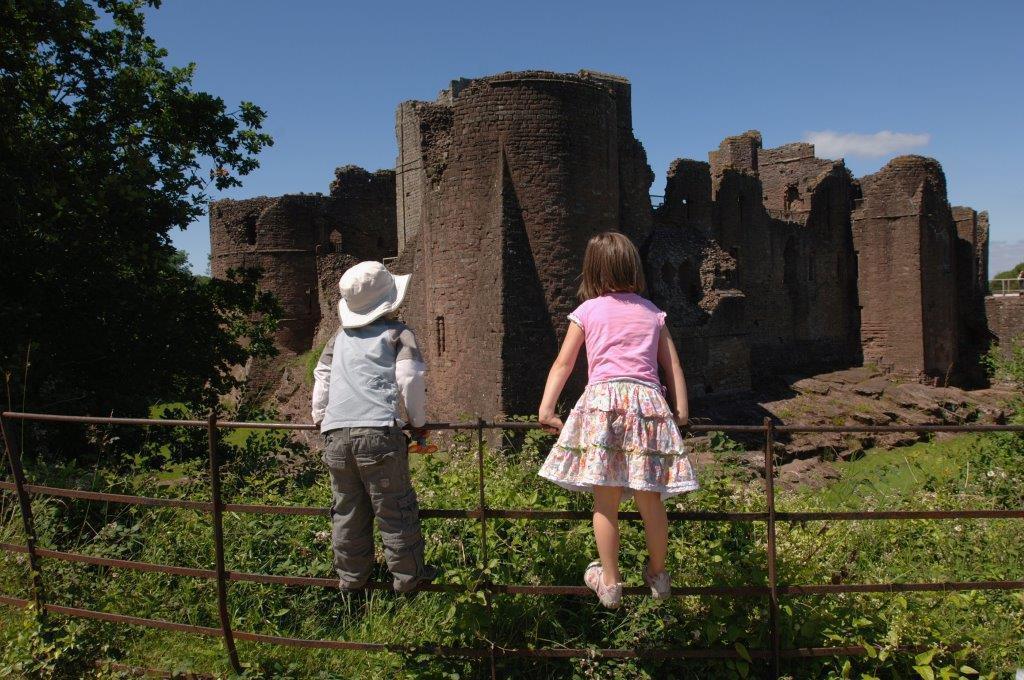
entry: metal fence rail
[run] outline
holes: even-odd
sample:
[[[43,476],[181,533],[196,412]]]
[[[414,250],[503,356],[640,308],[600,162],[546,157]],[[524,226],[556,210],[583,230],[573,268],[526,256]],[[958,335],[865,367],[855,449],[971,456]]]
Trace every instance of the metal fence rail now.
[[[27,554],[32,577],[31,600],[0,594],[0,604],[22,608],[34,604],[39,612],[222,638],[232,669],[242,672],[235,640],[308,648],[435,655],[488,661],[490,677],[497,677],[496,658],[560,658],[738,659],[737,649],[667,649],[517,648],[500,646],[493,640],[493,594],[562,595],[591,595],[586,586],[526,585],[483,581],[471,586],[437,583],[421,585],[422,591],[454,593],[483,592],[486,610],[489,646],[476,647],[418,646],[354,641],[316,640],[266,635],[233,629],[228,606],[230,581],[293,586],[338,588],[338,579],[239,572],[226,569],[222,516],[224,512],[327,517],[329,510],[319,507],[223,503],[217,440],[220,429],[316,430],[312,424],[218,421],[212,412],[207,420],[168,420],[86,417],[4,411],[0,424],[13,482],[0,482],[0,490],[17,494],[26,544],[0,543],[0,551]],[[11,420],[106,425],[207,428],[211,502],[98,492],[32,484],[25,479],[19,448],[9,428]],[[766,417],[762,425],[691,425],[689,432],[718,431],[764,434],[764,487],[767,510],[762,512],[668,512],[669,520],[766,524],[767,585],[673,587],[674,597],[703,596],[768,598],[770,647],[749,650],[749,657],[767,662],[771,677],[779,676],[780,660],[866,654],[864,646],[781,649],[780,645],[779,597],[847,593],[940,592],[972,590],[1024,590],[1024,580],[861,584],[851,583],[798,585],[778,583],[775,538],[777,522],[938,519],[1024,519],[1024,509],[827,512],[777,512],[774,495],[774,443],[776,434],[814,432],[1024,432],[1024,425],[819,426],[777,425]],[[31,507],[32,496],[66,498],[141,506],[187,509],[210,514],[214,541],[213,569],[204,569],[100,557],[39,547]],[[219,627],[207,627],[47,603],[40,562],[47,559],[216,581]],[[487,505],[484,472],[484,431],[488,429],[515,430],[538,429],[535,423],[478,421],[470,423],[431,423],[430,429],[475,431],[478,499],[477,508],[420,510],[420,517],[476,520],[480,533],[479,566],[488,564],[487,526],[493,519],[558,520],[590,520],[588,512],[492,508]],[[639,512],[622,512],[620,518],[629,521],[640,520]],[[625,594],[647,594],[648,588],[624,588]],[[390,590],[390,584],[370,583],[369,589]],[[919,651],[920,647],[904,647],[904,651]]]
[[[991,295],[999,296],[1018,295],[1024,295],[1024,278],[1014,277],[1016,278],[1000,278],[992,279],[989,284],[989,291]]]

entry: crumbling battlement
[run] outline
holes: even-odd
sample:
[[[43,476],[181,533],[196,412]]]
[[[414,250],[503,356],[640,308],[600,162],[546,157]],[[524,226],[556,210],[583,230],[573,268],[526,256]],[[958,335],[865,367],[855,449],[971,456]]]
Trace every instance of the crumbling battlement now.
[[[661,230],[659,244],[669,238],[670,231],[695,232],[714,240],[716,249],[728,253],[735,262],[728,286],[742,295],[728,298],[744,307],[744,313],[731,313],[729,325],[715,325],[732,338],[744,337],[749,349],[749,365],[755,377],[797,373],[818,368],[856,363],[859,359],[859,344],[856,340],[857,309],[854,289],[856,270],[849,225],[852,179],[843,162],[816,158],[811,144],[799,143],[763,150],[760,132],[750,131],[724,140],[718,149],[709,153],[709,163],[680,159],[670,165],[663,204],[655,211],[655,221]],[[680,293],[668,294],[673,286],[658,281],[658,269],[652,266],[653,286],[671,306],[680,306]],[[647,248],[652,253],[665,246]]]
[[[354,166],[345,166],[336,171],[330,195],[304,194],[236,200],[227,199],[210,203],[211,275],[224,278],[231,269],[258,268],[263,272],[262,287],[276,295],[283,306],[284,314],[276,338],[279,345],[288,351],[299,353],[309,350],[321,317],[336,328],[337,316],[335,308],[321,309],[321,300],[332,298],[331,291],[322,291],[319,281],[332,274],[318,275],[317,253],[345,253],[356,259],[380,259],[394,253],[397,247],[393,204],[395,187],[393,171],[387,170],[371,173]]]

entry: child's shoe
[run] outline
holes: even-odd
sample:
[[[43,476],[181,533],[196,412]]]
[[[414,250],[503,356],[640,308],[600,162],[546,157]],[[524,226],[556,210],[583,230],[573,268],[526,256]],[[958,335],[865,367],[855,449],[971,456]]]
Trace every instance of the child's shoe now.
[[[666,570],[655,576],[651,576],[649,570],[649,561],[645,563],[643,571],[643,579],[645,583],[651,590],[652,597],[656,600],[664,600],[670,597],[671,593],[671,576]]]
[[[616,609],[621,605],[622,589],[622,582],[611,585],[605,585],[603,581],[603,570],[599,560],[595,560],[589,564],[585,572],[584,577],[585,584],[596,593],[602,605],[610,609]]]

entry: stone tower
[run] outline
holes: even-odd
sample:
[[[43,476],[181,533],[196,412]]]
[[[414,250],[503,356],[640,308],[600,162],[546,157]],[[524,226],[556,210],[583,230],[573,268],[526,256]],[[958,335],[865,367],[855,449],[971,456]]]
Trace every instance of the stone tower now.
[[[861,336],[865,361],[908,375],[942,381],[956,374],[958,358],[958,290],[955,252],[957,236],[952,214],[946,198],[945,176],[938,161],[920,156],[902,156],[894,159],[879,171],[859,180],[862,197],[856,201],[853,216],[853,237],[858,256],[858,290],[861,309]]]
[[[420,338],[429,367],[430,409],[439,414],[481,413],[487,416],[533,412],[539,401],[544,378],[567,327],[566,315],[578,304],[576,293],[585,245],[591,234],[617,228],[642,241],[650,227],[649,187],[652,176],[641,144],[633,137],[629,109],[629,83],[623,79],[584,71],[577,75],[522,71],[455,83],[433,103],[405,102],[396,111],[396,130],[399,147],[399,169],[396,177],[399,266],[414,274],[407,314]],[[581,387],[583,375],[579,370],[574,386]]]

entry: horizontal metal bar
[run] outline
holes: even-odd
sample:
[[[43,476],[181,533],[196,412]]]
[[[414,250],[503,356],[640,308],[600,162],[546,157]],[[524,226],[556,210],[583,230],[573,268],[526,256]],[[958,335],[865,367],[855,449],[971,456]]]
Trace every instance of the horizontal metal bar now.
[[[26,599],[17,598],[5,595],[0,595],[0,604],[6,605],[11,607],[24,608],[28,607],[31,603],[31,601]]]
[[[913,432],[921,433],[936,432],[960,432],[964,433],[981,432],[1024,432],[1024,425],[1014,424],[982,424],[960,425],[933,424],[929,425],[893,425],[875,426],[867,425],[845,426],[785,425],[779,425],[775,427],[776,432],[785,433],[890,433]]]
[[[920,432],[1024,432],[1024,424],[969,424],[953,425],[947,424],[827,426],[811,425],[787,425],[781,424],[774,427],[777,432],[788,433],[856,433],[860,432],[879,433]],[[207,427],[207,420],[184,420],[79,416],[7,411],[1,415],[13,419],[48,422],[179,427]],[[316,425],[308,423],[272,422],[217,421],[217,427],[228,429],[248,429],[317,430]],[[765,431],[765,425],[724,424],[691,424],[684,430],[696,433],[715,431],[760,433]],[[485,421],[481,425],[486,429],[525,430],[543,429],[538,423],[529,421]],[[472,422],[434,422],[425,424],[426,429],[441,430],[475,430],[482,423]]]
[[[1024,510],[996,509],[975,510],[852,511],[846,512],[777,512],[777,519],[789,522],[836,520],[841,521],[898,519],[993,519],[1024,518]],[[34,494],[147,506],[174,507],[209,512],[213,511],[211,502],[106,493],[29,484],[25,489]],[[593,516],[587,511],[573,511],[487,508],[488,518],[548,520],[589,520]],[[255,504],[226,504],[224,508],[226,512],[304,516],[329,516],[329,508],[310,506],[275,506]],[[676,521],[712,521],[749,522],[766,521],[767,512],[711,512],[691,511],[687,512],[667,512],[668,519]],[[466,519],[479,519],[479,509],[435,509],[425,508],[420,511],[421,518]],[[628,521],[641,521],[641,515],[636,512],[621,512],[619,518]]]
[[[789,522],[836,520],[840,521],[902,519],[993,519],[1024,518],[1024,510],[996,509],[975,510],[852,511],[846,512],[780,512],[776,514],[777,519]],[[29,484],[25,489],[34,494],[146,506],[173,507],[208,512],[212,512],[212,502],[106,493]],[[547,520],[590,520],[592,515],[585,511],[573,511],[487,508],[488,518]],[[224,508],[226,512],[304,516],[329,516],[329,508],[310,506],[275,506],[255,504],[226,504]],[[767,512],[691,512],[667,512],[668,519],[676,521],[712,521],[749,522],[766,521]],[[420,511],[421,518],[466,519],[479,519],[479,509],[435,509],[425,508]],[[636,512],[621,512],[619,518],[628,521],[641,521],[641,515]]]
[[[592,512],[574,511],[486,508],[487,518],[510,519],[558,520],[592,520]],[[310,516],[329,516],[329,509],[315,506],[275,506],[252,504],[225,504],[224,508],[225,512]],[[764,521],[767,517],[767,512],[667,512],[669,520],[692,521],[734,521],[741,522]],[[480,519],[480,509],[438,509],[424,508],[419,511],[420,518],[467,519]],[[619,519],[631,521],[642,521],[641,515],[637,512],[620,512]]]
[[[29,553],[28,545],[5,543],[0,543],[0,550],[7,552],[24,553]]]
[[[488,518],[551,520],[592,520],[593,512],[581,511],[564,511],[517,509],[501,509],[487,508],[486,513]],[[671,511],[666,513],[668,519],[679,521],[718,521],[745,522],[766,521],[768,512],[713,512],[691,511],[685,512]],[[618,513],[619,520],[642,521],[640,513],[631,511]],[[477,512],[473,511],[476,517]]]
[[[852,646],[820,647],[794,648],[779,650],[781,658],[809,658],[839,656],[859,656],[868,654],[864,645],[854,645]],[[932,649],[933,645],[922,645],[905,645],[896,647],[895,651],[902,653],[918,653]],[[963,645],[954,644],[945,646],[951,651],[962,649]],[[876,651],[881,651],[883,647],[875,646]]]
[[[171,427],[207,427],[207,420],[187,420],[80,416],[19,412],[3,412],[2,416],[14,419],[42,422],[74,423],[108,425],[156,426]],[[303,431],[312,431],[318,429],[316,425],[307,423],[247,421],[217,421],[216,427],[226,429],[298,430]],[[687,427],[686,431],[695,432],[721,431],[740,432],[761,432],[765,429],[759,425],[728,425],[695,424]],[[539,423],[527,421],[485,421],[482,426],[486,429],[523,430],[533,430],[544,429]],[[434,430],[475,430],[480,424],[476,422],[431,422],[424,425],[425,429]]]
[[[656,648],[608,649],[562,648],[535,649],[527,648],[504,648],[496,647],[494,651],[496,656],[510,658],[542,658],[555,659],[586,658],[591,657],[612,659],[636,658],[653,659],[730,659],[741,658],[736,649],[709,649],[705,648],[689,649],[664,649]],[[771,654],[765,650],[749,650],[749,654],[752,658],[765,659]]]
[[[1024,581],[1005,580],[1001,581],[982,581],[915,583],[786,585],[778,586],[779,593],[793,596],[838,593],[935,592],[977,590],[1011,590],[1024,589]],[[37,553],[42,557],[72,562],[207,579],[212,579],[216,576],[213,570],[99,557],[75,553],[38,548]],[[565,595],[589,596],[592,592],[585,586],[494,584],[481,583],[475,588],[446,584],[429,583],[421,586],[421,590],[429,592],[449,592],[454,593],[484,591],[500,594]],[[229,580],[239,582],[251,582],[276,585],[338,588],[338,580],[333,578],[279,575],[230,571],[226,574]],[[672,594],[679,597],[696,596],[762,597],[769,594],[770,589],[766,586],[675,586]],[[629,595],[646,595],[648,587],[624,587],[623,593]],[[11,552],[27,552],[27,547],[14,544],[2,543],[0,549]],[[370,583],[365,587],[369,590],[392,590],[391,584]]]
[[[233,571],[227,571],[226,575],[229,581],[258,583],[273,585],[339,588],[339,579],[335,578],[279,575]],[[448,592],[459,593],[468,592],[473,589],[462,586],[450,584],[427,583],[419,585],[418,590],[429,592]],[[365,590],[375,590],[390,591],[394,589],[390,583],[370,582],[365,585]]]
[[[39,556],[64,561],[128,569],[138,571],[210,579],[215,578],[215,572],[212,570],[130,560],[100,557],[77,553],[38,548],[35,550]]]
[[[181,427],[196,426],[206,426],[206,420],[179,420],[163,419],[75,416],[52,414],[16,412],[2,412],[3,417],[20,420],[43,422],[57,422],[108,425],[128,425]]]
[[[70,552],[39,548],[36,553],[42,557],[71,562],[206,579],[215,579],[216,573],[212,570],[102,557]],[[473,588],[452,584],[429,583],[419,587],[422,591],[458,593],[481,591],[509,594],[559,595],[591,595],[590,589],[584,586],[553,586],[482,583]],[[339,580],[334,578],[282,575],[227,571],[228,580],[239,582],[250,582],[275,585],[339,588]],[[679,597],[704,595],[719,596],[761,596],[767,593],[767,587],[751,586],[709,586],[705,587],[677,587],[672,590]],[[0,549],[12,552],[28,552],[25,546],[2,543]],[[389,583],[367,583],[366,590],[394,590]],[[645,587],[626,587],[623,592],[630,595],[645,595],[649,589]]]
[[[848,521],[863,520],[900,520],[923,519],[989,519],[1024,518],[1024,509],[1016,510],[991,509],[991,510],[912,511],[869,511],[829,512],[776,512],[776,518],[781,521],[798,522],[832,520]]]
[[[983,581],[871,584],[832,584],[810,585],[781,585],[777,587],[781,594],[798,596],[807,595],[839,593],[884,593],[907,592],[943,592],[985,590],[1013,590],[1024,589],[1024,580],[1011,580],[1007,581]]]
[[[481,583],[474,588],[450,584],[431,583],[420,586],[420,590],[428,592],[440,592],[459,593],[483,591],[500,594],[566,595],[591,595],[592,591],[585,586],[577,586],[498,584]],[[229,571],[227,575],[229,580],[240,582],[251,582],[276,585],[339,588],[339,580],[334,578],[289,576]],[[714,596],[759,597],[768,593],[767,587],[753,586],[709,586],[705,587],[673,587],[673,594],[680,597],[705,595]],[[644,595],[649,593],[649,588],[636,586],[624,588],[623,593],[629,595]],[[366,590],[392,590],[391,584],[371,582],[366,585]]]
[[[203,501],[194,501],[182,499],[174,499],[107,493],[29,484],[24,487],[31,494],[111,502],[145,506],[172,507],[210,512],[212,511],[212,503]]]
[[[126,615],[103,612],[88,609],[48,604],[44,604],[42,608],[46,611],[69,616],[103,621],[107,622],[141,626],[209,636],[220,637],[222,633],[219,628],[192,625],[158,619],[152,619]]]

